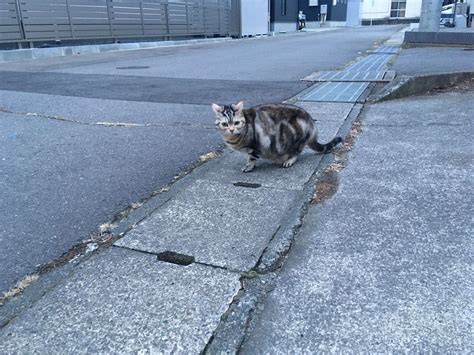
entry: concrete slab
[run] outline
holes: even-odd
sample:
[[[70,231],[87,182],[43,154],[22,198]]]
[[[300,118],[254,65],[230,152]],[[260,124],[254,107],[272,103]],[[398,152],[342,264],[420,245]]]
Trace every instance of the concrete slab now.
[[[6,51],[2,51],[3,57],[4,62],[22,60],[33,59],[33,52],[29,49],[18,49],[20,50]]]
[[[157,46],[157,42],[142,42],[138,43],[139,47],[143,49],[152,48],[156,48]]]
[[[255,189],[236,186],[218,181],[198,180],[183,190],[167,204],[158,209],[155,213],[131,231],[123,238],[115,243],[119,246],[154,253],[159,253],[167,251],[193,256],[197,262],[243,271],[253,268],[270,239],[277,229],[285,212],[296,196],[295,191],[271,189],[263,187]]]
[[[113,248],[84,263],[70,279],[47,294],[30,309],[0,330],[0,354],[27,353],[167,353],[198,353],[202,351],[229,305],[240,287],[239,274],[200,265],[180,266],[157,261],[155,256],[118,248]]]
[[[139,49],[141,48],[140,43],[122,43],[118,44],[114,44],[100,45],[99,47],[99,51],[102,52],[112,51],[123,50],[128,50]]]
[[[72,51],[73,55],[86,54],[100,53],[100,46],[98,45],[84,45],[82,46],[72,47]]]
[[[334,121],[342,123],[347,117],[352,109],[354,105],[353,103],[339,103],[317,102],[313,102],[299,101],[295,104],[305,109],[312,117],[316,122],[318,129],[321,122]],[[319,133],[323,133],[321,129]]]
[[[472,336],[473,303],[472,298],[472,253],[473,177],[472,127],[472,122],[451,126],[445,115],[445,124],[404,126],[388,125],[364,126],[352,150],[347,167],[340,173],[338,190],[332,199],[310,209],[301,233],[289,255],[276,287],[270,296],[260,319],[250,333],[250,339],[242,350],[242,354],[269,353],[316,353],[320,352],[351,353],[420,353],[471,353],[474,348]],[[380,112],[384,111],[387,123],[407,120],[402,116],[423,118],[426,112],[435,111],[439,101],[449,107],[457,104],[447,95],[438,95],[417,106],[413,99],[375,105]],[[474,110],[470,94],[464,94],[465,106],[457,106],[458,113]],[[394,117],[391,108],[403,104],[405,111]],[[373,120],[374,109],[364,117],[369,121]]]
[[[411,75],[430,74],[456,72],[474,72],[474,67],[473,52],[460,47],[426,47],[422,48],[412,48],[402,50],[392,68],[400,75]]]
[[[246,157],[242,153],[230,151],[217,161],[210,163],[208,169],[200,174],[200,178],[215,181],[219,181],[231,184],[242,182],[262,185],[264,187],[299,191],[303,189],[304,185],[310,178],[316,169],[323,155],[317,154],[309,149],[306,149],[300,156],[297,161],[292,167],[287,169],[278,164],[261,159],[257,161],[257,167],[250,173],[243,173],[241,170],[246,163]]]
[[[364,114],[364,122],[366,125],[405,126],[432,126],[441,125],[446,127],[472,124],[474,95],[474,91],[462,93],[456,92],[445,93],[444,97],[449,100],[449,104],[441,100],[433,100],[433,96],[419,96],[405,99],[393,100],[390,105],[367,105]],[[407,107],[415,106],[420,107],[425,107],[423,115],[406,115]]]
[[[64,48],[58,47],[54,47],[52,48],[35,48],[30,50],[33,52],[33,58],[38,59],[46,58],[50,58],[64,55]]]

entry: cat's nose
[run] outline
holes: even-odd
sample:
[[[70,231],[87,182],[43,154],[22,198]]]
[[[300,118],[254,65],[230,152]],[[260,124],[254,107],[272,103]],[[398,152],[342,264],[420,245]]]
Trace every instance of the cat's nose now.
[[[234,130],[234,128],[229,128],[229,130],[232,134]]]

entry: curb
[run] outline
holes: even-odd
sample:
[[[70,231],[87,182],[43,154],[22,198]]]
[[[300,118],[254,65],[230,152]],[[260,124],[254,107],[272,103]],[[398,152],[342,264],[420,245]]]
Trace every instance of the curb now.
[[[368,98],[367,102],[375,102],[402,98],[416,95],[425,94],[433,90],[446,89],[462,83],[469,82],[474,83],[474,72],[454,72],[452,73],[447,73],[431,74],[419,76],[400,76],[382,88],[382,90]]]
[[[124,43],[93,45],[68,46],[62,47],[38,48],[11,50],[0,50],[0,63],[12,62],[35,59],[39,59],[61,57],[82,54],[98,53],[114,51],[118,51],[155,48],[179,46],[197,44],[202,44],[224,42],[232,40],[231,36],[222,38],[196,39],[186,40],[166,41],[146,42]]]
[[[474,45],[474,33],[468,32],[432,32],[410,31],[406,31],[404,38],[404,45],[411,47],[421,46],[426,45],[454,45],[458,46],[467,45]]]

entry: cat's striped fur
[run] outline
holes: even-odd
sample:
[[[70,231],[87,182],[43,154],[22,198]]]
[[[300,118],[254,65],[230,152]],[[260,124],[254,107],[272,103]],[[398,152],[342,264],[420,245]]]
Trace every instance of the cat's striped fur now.
[[[256,160],[261,157],[278,163],[282,163],[284,167],[291,167],[306,145],[318,152],[327,153],[343,140],[339,136],[326,144],[317,143],[317,130],[309,113],[300,107],[284,104],[265,104],[244,110],[243,101],[232,105],[223,105],[213,104],[212,107],[216,115],[216,126],[223,135],[224,140],[231,148],[247,155],[247,163],[242,170],[246,172],[252,171],[256,164]]]

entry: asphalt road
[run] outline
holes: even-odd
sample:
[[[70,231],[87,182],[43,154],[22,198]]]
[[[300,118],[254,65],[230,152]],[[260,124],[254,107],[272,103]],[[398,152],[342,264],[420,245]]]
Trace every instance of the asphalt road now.
[[[204,153],[217,148],[221,141],[212,128],[213,117],[209,105],[213,102],[229,102],[243,99],[249,104],[281,101],[292,96],[306,87],[299,79],[317,70],[329,70],[345,65],[378,42],[385,40],[397,31],[398,27],[380,26],[228,42],[214,44],[108,53],[0,64],[0,271],[0,292],[8,289],[37,266],[56,258],[97,230],[100,225],[134,202],[146,197],[165,184]],[[123,122],[136,124],[125,127],[96,125],[97,122]],[[145,69],[116,69],[129,65],[150,67]]]

